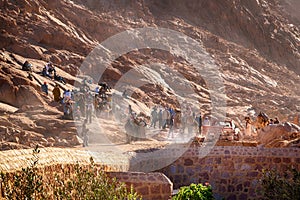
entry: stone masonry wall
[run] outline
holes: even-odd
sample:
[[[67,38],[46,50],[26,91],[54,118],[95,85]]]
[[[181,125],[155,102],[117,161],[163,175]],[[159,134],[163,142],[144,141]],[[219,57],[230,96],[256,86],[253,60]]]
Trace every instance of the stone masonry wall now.
[[[171,181],[163,174],[161,173],[153,173],[133,172],[108,172],[107,174],[111,177],[116,177],[118,181],[124,182],[127,186],[128,189],[130,189],[131,184],[137,193],[142,195],[143,200],[167,200],[171,199],[172,189],[173,191],[173,185]]]
[[[117,172],[107,171],[106,174],[111,178],[115,178],[119,181],[125,183],[128,190],[130,190],[132,185],[134,191],[141,195],[143,200],[170,200],[172,195],[173,185],[171,181],[164,174],[156,172],[149,173],[139,172]],[[46,172],[60,172],[64,167],[70,174],[75,172],[75,164],[56,164],[54,165],[50,165],[38,168],[39,172],[43,174]],[[3,199],[2,193],[2,189],[0,186],[0,199]],[[95,165],[98,167],[104,167],[101,165]],[[8,173],[14,173],[12,170]],[[0,185],[2,184],[0,179]]]
[[[262,170],[275,168],[282,171],[292,166],[300,170],[300,149],[290,148],[274,148],[244,147],[226,146],[228,147],[215,146],[209,154],[205,157],[200,157],[201,147],[195,147],[191,148],[174,163],[160,170],[159,171],[165,174],[173,182],[175,190],[181,186],[188,185],[192,183],[203,183],[207,182],[211,184],[213,189],[213,193],[230,200],[241,199],[259,199],[260,196],[259,191],[259,180],[262,174]]]
[[[262,148],[256,147],[228,146],[224,147],[220,146],[215,146],[205,157],[201,156],[206,149],[199,147],[191,147],[179,158],[176,157],[176,161],[160,170],[164,174],[136,172],[109,172],[121,181],[126,182],[128,186],[133,185],[138,192],[143,195],[144,199],[170,199],[172,191],[172,180],[175,190],[181,186],[193,183],[202,183],[209,182],[212,186],[214,193],[226,199],[259,199],[259,180],[262,174],[262,169],[267,169],[276,168],[282,171],[292,166],[300,170],[300,149],[294,148]],[[39,162],[42,168],[52,171],[61,170],[61,165],[65,166],[77,162],[84,164],[88,164],[90,155],[83,151],[68,150],[53,148],[45,148],[41,150]],[[14,171],[27,166],[30,159],[32,150],[10,151],[0,152],[0,171]],[[94,160],[107,171],[126,171],[131,168],[124,158],[106,156],[98,157]],[[155,165],[163,160],[172,160],[172,151],[159,151],[157,159],[150,162],[148,158],[140,157],[141,162],[137,164],[133,162],[140,169],[148,163]],[[178,154],[174,153],[175,157]]]

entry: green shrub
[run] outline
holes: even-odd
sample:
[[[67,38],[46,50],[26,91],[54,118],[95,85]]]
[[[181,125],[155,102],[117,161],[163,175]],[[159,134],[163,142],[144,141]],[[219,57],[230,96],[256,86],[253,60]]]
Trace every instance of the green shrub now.
[[[263,195],[265,199],[272,199],[272,200],[276,199],[281,200],[279,199],[290,200],[295,200],[300,199],[300,172],[293,168],[291,168],[280,174],[276,169],[275,171],[275,169],[263,171],[263,175],[260,181],[262,188],[262,195]]]
[[[11,173],[5,173],[1,172],[0,181],[0,198],[11,199],[55,199],[59,200],[68,199],[73,199],[88,200],[92,199],[103,200],[116,200],[123,199],[132,200],[141,199],[141,197],[137,195],[132,188],[128,191],[124,183],[120,183],[114,178],[110,178],[105,174],[103,170],[96,167],[92,158],[90,164],[85,166],[82,166],[78,164],[65,167],[61,167],[61,171],[42,170],[37,168],[39,151],[37,147],[33,151],[33,158],[29,167],[23,169],[19,172]]]
[[[189,186],[185,186],[180,188],[179,192],[171,199],[176,200],[212,200],[214,199],[212,191],[211,186],[204,186],[201,184],[194,184],[194,183]]]
[[[1,196],[7,199],[46,199],[45,192],[43,184],[43,177],[37,173],[37,167],[36,167],[39,158],[38,155],[39,151],[37,146],[33,151],[33,157],[31,161],[30,166],[26,168],[22,168],[22,171],[18,173],[5,173],[1,172],[0,180],[1,192]]]

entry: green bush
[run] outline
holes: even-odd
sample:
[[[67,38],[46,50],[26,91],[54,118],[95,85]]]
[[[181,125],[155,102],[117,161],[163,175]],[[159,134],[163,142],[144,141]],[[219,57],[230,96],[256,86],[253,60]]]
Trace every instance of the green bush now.
[[[291,169],[286,170],[282,173],[280,173],[276,170],[275,169],[269,170],[265,170],[263,171],[263,175],[260,181],[262,188],[262,195],[263,195],[265,199],[292,200],[299,200],[300,198],[300,172],[293,168],[289,168]]]
[[[96,167],[92,158],[90,164],[86,166],[82,166],[78,164],[66,167],[61,167],[61,171],[53,171],[55,172],[45,170],[43,171],[37,168],[39,151],[37,147],[33,151],[33,158],[29,167],[22,169],[22,171],[13,173],[5,173],[1,172],[0,181],[0,198],[11,199],[58,199],[56,200],[70,199],[91,200],[89,199],[106,200],[116,200],[123,199],[132,200],[141,199],[141,197],[137,195],[132,188],[128,191],[124,183],[118,182],[115,178],[111,179],[105,174],[103,170]]]
[[[171,199],[176,200],[212,200],[214,199],[212,191],[211,186],[204,186],[201,184],[194,184],[194,183],[189,186],[185,186],[180,188],[179,192]]]
[[[43,177],[37,173],[37,168],[36,166],[38,162],[38,153],[40,152],[37,146],[33,151],[33,157],[31,161],[30,166],[26,168],[22,168],[22,171],[18,173],[5,173],[1,172],[0,180],[1,192],[1,197],[3,197],[7,199],[46,199],[45,192],[43,184]]]

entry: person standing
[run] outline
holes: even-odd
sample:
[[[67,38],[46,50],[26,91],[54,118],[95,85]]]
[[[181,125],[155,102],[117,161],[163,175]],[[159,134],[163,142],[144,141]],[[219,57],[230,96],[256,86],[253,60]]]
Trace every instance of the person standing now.
[[[130,105],[128,105],[128,113],[130,117],[133,113],[132,106]]]
[[[159,128],[160,129],[162,129],[163,124],[162,115],[162,108],[160,108],[158,114]]]
[[[171,138],[174,138],[174,127],[173,129],[174,123],[174,115],[171,115],[169,121],[169,126],[168,139],[171,135]]]
[[[127,90],[128,89],[125,89],[122,94],[122,97],[126,99],[128,99]]]
[[[59,102],[61,99],[61,92],[59,87],[57,83],[52,91],[54,97],[54,101]]]
[[[275,117],[275,119],[273,123],[275,124],[279,124],[280,123],[277,117]]]
[[[210,125],[210,121],[208,117],[206,116],[203,121],[203,134],[206,135],[207,135]]]
[[[157,114],[158,115],[156,106],[155,106],[152,111],[151,114],[151,121],[152,119],[150,127],[154,126],[153,127],[155,128],[157,120],[157,116],[158,118]]]
[[[87,94],[86,105],[86,120],[90,123],[92,123],[92,119],[93,107],[93,99],[91,94],[89,93]]]
[[[196,120],[198,127],[198,132],[200,136],[201,134],[202,122],[202,118],[201,113],[200,111],[197,115],[195,120]]]
[[[246,124],[245,127],[245,136],[247,137],[251,137],[252,135],[252,122],[250,118],[251,117],[245,117]]]
[[[186,120],[188,131],[188,137],[191,137],[193,135],[193,131],[195,119],[195,115],[194,117],[193,113],[189,112],[188,116],[187,117],[187,122]]]
[[[88,133],[89,129],[87,127],[87,119],[85,119],[82,126],[82,131],[83,143],[83,147],[84,147],[88,146],[88,141],[89,137],[88,139]]]
[[[165,108],[162,112],[162,129],[165,129],[167,125],[168,121],[170,115],[167,107],[165,107]]]
[[[46,93],[47,96],[48,94],[48,87],[47,82],[43,82],[45,83],[41,86],[41,90],[45,93]]]

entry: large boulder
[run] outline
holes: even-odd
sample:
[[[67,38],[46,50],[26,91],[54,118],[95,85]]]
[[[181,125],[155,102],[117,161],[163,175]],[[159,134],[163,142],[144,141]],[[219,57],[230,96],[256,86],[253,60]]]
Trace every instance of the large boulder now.
[[[288,122],[284,122],[286,123],[275,125],[270,125],[262,129],[258,132],[258,141],[259,143],[268,147],[282,147],[286,145],[287,145],[289,140],[293,139],[293,135],[300,132],[300,127],[294,124]]]
[[[18,108],[23,106],[24,105],[45,105],[45,101],[43,99],[34,87],[30,85],[30,82],[24,78],[19,76],[15,76],[11,78],[9,77],[11,76],[6,76],[2,75],[1,77],[0,75],[0,101]],[[6,70],[10,71],[10,68]]]
[[[26,85],[22,85],[18,87],[16,91],[16,105],[20,107],[20,106],[25,105],[43,105],[47,104],[45,102],[36,90],[31,86]]]

